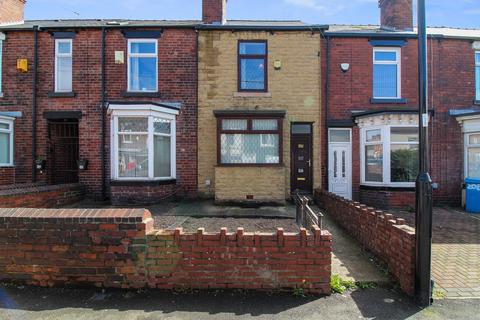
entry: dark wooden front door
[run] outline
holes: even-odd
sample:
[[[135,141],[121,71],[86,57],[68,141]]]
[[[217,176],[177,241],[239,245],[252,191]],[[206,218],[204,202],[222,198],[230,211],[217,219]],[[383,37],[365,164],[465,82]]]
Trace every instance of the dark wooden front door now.
[[[55,184],[72,183],[78,182],[78,170],[79,148],[78,121],[51,121],[49,124],[49,130],[50,152],[49,154],[51,183]]]
[[[298,190],[302,193],[312,193],[312,167],[313,163],[312,158],[312,142],[311,125],[309,124],[311,130],[306,130],[307,126],[300,130],[295,130],[294,128],[295,124],[292,125],[291,146],[291,191],[294,192]],[[304,126],[303,124],[297,126]],[[294,132],[301,132],[297,134]]]

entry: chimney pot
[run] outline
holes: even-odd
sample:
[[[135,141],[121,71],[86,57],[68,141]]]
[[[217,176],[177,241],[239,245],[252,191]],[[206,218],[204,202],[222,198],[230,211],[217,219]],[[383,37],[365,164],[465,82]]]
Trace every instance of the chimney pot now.
[[[405,31],[413,31],[413,9],[412,0],[379,0],[379,7],[381,10],[381,27],[385,29],[391,29]]]
[[[19,23],[23,23],[24,19],[24,9],[26,0],[0,0],[0,25],[14,24]]]
[[[204,24],[226,24],[226,18],[227,0],[202,0],[202,20]]]

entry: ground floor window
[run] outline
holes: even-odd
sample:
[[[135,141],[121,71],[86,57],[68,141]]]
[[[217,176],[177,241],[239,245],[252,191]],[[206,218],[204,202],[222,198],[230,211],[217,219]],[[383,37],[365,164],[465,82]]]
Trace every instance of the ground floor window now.
[[[151,180],[174,179],[176,174],[175,163],[176,159],[175,136],[175,115],[169,114],[156,113],[145,114],[141,111],[138,115],[133,111],[129,112],[120,112],[112,117],[112,121],[113,131],[112,138],[113,178],[120,180]]]
[[[366,127],[361,129],[361,148],[362,170],[362,184],[382,185],[413,186],[418,173],[418,128],[415,126],[397,126],[383,125],[385,126]]]
[[[14,133],[13,132],[14,128],[13,123],[13,119],[0,117],[0,166],[13,166],[13,151],[14,147],[13,138]]]
[[[218,118],[218,140],[220,144],[218,158],[219,164],[230,165],[265,165],[278,164],[282,163],[281,147],[282,133],[282,119],[278,118],[266,118],[244,117],[239,116],[234,118]]]
[[[466,135],[466,152],[467,178],[480,179],[480,132],[478,133],[474,133]]]

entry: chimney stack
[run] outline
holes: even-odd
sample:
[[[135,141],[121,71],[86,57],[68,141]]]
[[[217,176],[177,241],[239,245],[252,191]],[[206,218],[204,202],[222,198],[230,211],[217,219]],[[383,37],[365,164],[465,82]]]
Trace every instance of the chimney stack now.
[[[387,29],[394,29],[400,31],[413,31],[413,11],[412,0],[379,0],[379,7],[381,10],[381,27]]]
[[[202,0],[202,20],[204,24],[226,24],[226,14],[227,0]]]
[[[12,24],[23,23],[24,19],[24,9],[26,0],[0,0],[0,25],[5,25]]]

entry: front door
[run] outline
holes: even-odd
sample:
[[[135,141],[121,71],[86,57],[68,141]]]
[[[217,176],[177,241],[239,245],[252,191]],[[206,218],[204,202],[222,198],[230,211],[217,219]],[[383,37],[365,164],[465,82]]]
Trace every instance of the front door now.
[[[73,183],[78,182],[78,171],[79,149],[78,121],[49,121],[49,135],[50,147],[49,160],[51,165],[50,169],[51,183],[56,184]]]
[[[352,199],[352,166],[351,143],[351,129],[329,129],[329,191],[345,198]]]
[[[311,194],[313,189],[312,174],[312,167],[313,163],[312,158],[312,123],[302,123],[300,124],[292,124],[291,131],[291,191],[293,192],[297,191],[304,193]]]

